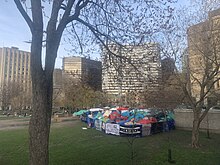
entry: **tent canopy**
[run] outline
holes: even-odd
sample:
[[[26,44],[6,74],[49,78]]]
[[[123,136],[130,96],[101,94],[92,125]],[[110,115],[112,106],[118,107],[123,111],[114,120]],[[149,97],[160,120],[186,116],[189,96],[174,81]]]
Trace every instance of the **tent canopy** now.
[[[129,110],[129,108],[124,107],[120,107],[118,108],[116,109],[121,111],[122,110]]]
[[[78,116],[79,116],[89,111],[87,110],[79,110],[78,112],[74,112],[73,115]]]
[[[103,109],[101,108],[93,108],[89,109],[90,112],[103,111]]]

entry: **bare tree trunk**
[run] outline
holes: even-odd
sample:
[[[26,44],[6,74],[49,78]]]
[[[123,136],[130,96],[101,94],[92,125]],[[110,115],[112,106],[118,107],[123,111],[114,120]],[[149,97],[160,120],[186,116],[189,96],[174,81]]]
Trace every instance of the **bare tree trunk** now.
[[[49,141],[50,125],[51,121],[52,105],[53,82],[53,70],[47,71],[43,70],[41,62],[42,39],[42,33],[37,32],[32,35],[31,56],[31,65],[32,87],[32,115],[30,120],[29,129],[29,155],[30,165],[49,165],[49,150],[48,152]]]
[[[191,144],[193,148],[198,148],[200,147],[199,140],[199,126],[200,128],[199,114],[196,112],[194,112],[194,118],[192,132],[192,144]]]
[[[207,112],[207,138],[210,139],[211,137],[210,136],[209,123],[209,114]]]
[[[49,86],[49,82],[45,81],[46,80],[45,76],[40,77],[42,78],[39,77],[39,83],[34,85],[33,90],[33,109],[29,127],[30,143],[29,147],[30,157],[30,164],[33,165],[48,165],[49,163],[49,153],[48,155],[49,138],[50,128],[52,107],[51,98],[50,99],[51,93],[50,95],[51,90]]]

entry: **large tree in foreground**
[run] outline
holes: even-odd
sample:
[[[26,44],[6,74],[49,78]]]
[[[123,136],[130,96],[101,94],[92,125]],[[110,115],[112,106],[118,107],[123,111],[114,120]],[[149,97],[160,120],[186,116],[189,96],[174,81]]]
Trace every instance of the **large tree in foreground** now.
[[[90,41],[93,43],[102,44],[109,50],[107,47],[108,43],[139,43],[145,40],[148,36],[162,28],[168,28],[171,17],[172,9],[170,6],[171,0],[167,0],[167,2],[159,0],[150,1],[146,0],[108,0],[14,0],[15,4],[29,26],[32,35],[31,46],[31,65],[32,87],[33,96],[32,115],[30,122],[29,129],[30,141],[29,146],[30,160],[30,164],[35,165],[45,165],[49,163],[48,149],[49,141],[49,136],[51,120],[53,85],[53,72],[56,58],[62,35],[66,26],[73,35],[74,46],[78,43],[78,47],[82,52],[84,44],[89,42],[82,42],[82,40],[86,41]],[[45,58],[43,62],[46,66],[42,66],[43,45],[45,48]],[[83,36],[87,32],[87,37]]]

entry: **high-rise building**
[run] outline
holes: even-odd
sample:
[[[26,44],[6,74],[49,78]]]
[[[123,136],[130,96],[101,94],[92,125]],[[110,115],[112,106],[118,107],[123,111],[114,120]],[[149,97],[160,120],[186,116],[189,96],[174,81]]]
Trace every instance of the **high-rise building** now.
[[[13,89],[14,93],[16,93],[15,89],[20,90],[17,93],[22,90],[23,94],[23,96],[28,95],[30,94],[31,90],[31,86],[30,57],[30,52],[22,51],[15,47],[8,48],[6,47],[2,47],[4,48],[0,48],[0,78],[1,100],[1,105],[3,105],[5,95],[4,91],[5,92],[9,93],[8,91]],[[11,104],[9,100],[8,99],[8,104]],[[12,90],[10,94],[11,96],[12,94]],[[25,100],[23,97],[23,101]]]
[[[15,47],[9,48],[3,47],[5,48],[0,48],[0,85],[3,86],[3,85],[8,83],[9,82],[15,82],[23,84],[23,86],[25,90],[29,90],[31,85],[30,72],[30,52],[22,51]]]
[[[219,71],[218,66],[220,62],[220,27],[220,9],[216,9],[218,10],[211,11],[207,20],[192,26],[188,30],[188,55],[190,76],[191,86],[191,90],[192,94],[195,99],[200,99],[201,90],[205,83],[203,82],[209,83],[205,87],[205,93],[208,90],[213,92],[220,89],[220,83],[218,79],[220,75],[219,76]],[[214,87],[209,85],[215,82]],[[207,97],[212,97],[211,95]]]
[[[165,82],[170,78],[170,76],[174,75],[175,71],[175,62],[173,58],[168,57],[161,60],[162,78],[162,81]]]
[[[85,83],[91,87],[96,90],[101,90],[101,62],[99,61],[89,59],[82,57],[74,56],[72,57],[64,57],[63,60],[63,70],[65,75],[70,75],[74,78],[79,80],[83,83]]]
[[[132,93],[136,96],[146,90],[153,90],[158,89],[161,79],[161,62],[159,50],[159,45],[156,43],[149,43],[145,44],[133,46],[131,45],[118,46],[113,44],[108,46],[110,49],[103,48],[102,53],[102,59],[103,67],[102,65],[103,80],[102,87],[103,91],[110,95],[114,99],[121,99],[123,96],[126,101],[126,97]]]

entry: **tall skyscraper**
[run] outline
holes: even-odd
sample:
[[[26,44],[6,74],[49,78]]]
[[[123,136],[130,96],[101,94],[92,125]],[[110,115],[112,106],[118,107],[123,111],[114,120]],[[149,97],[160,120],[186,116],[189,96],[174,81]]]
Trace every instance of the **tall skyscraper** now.
[[[2,47],[4,48],[0,48],[0,77],[1,101],[1,105],[3,105],[5,94],[4,92],[7,91],[7,93],[9,93],[8,91],[14,89],[14,91],[17,87],[17,93],[22,91],[23,92],[23,96],[22,102],[27,99],[25,98],[23,97],[25,96],[29,95],[31,91],[31,86],[30,57],[30,52],[22,51],[15,47],[8,48],[6,47]],[[8,100],[7,102],[11,105],[12,104],[8,102],[13,102]],[[12,94],[12,90],[10,94],[11,96]],[[16,91],[13,92],[16,93]]]
[[[84,83],[85,83],[95,90],[101,90],[101,62],[99,61],[89,59],[82,57],[72,56],[74,57],[64,57],[63,60],[63,70],[65,75],[70,75],[74,78],[79,80]]]
[[[131,45],[118,46],[114,45],[109,45],[109,50],[104,47],[102,51],[103,75],[103,80],[102,87],[103,91],[114,98],[118,98],[125,97],[125,98],[132,93],[137,96],[138,94],[143,92],[147,90],[154,90],[159,86],[161,79],[161,62],[159,50],[159,47],[157,43],[149,43],[145,44],[133,46]]]

